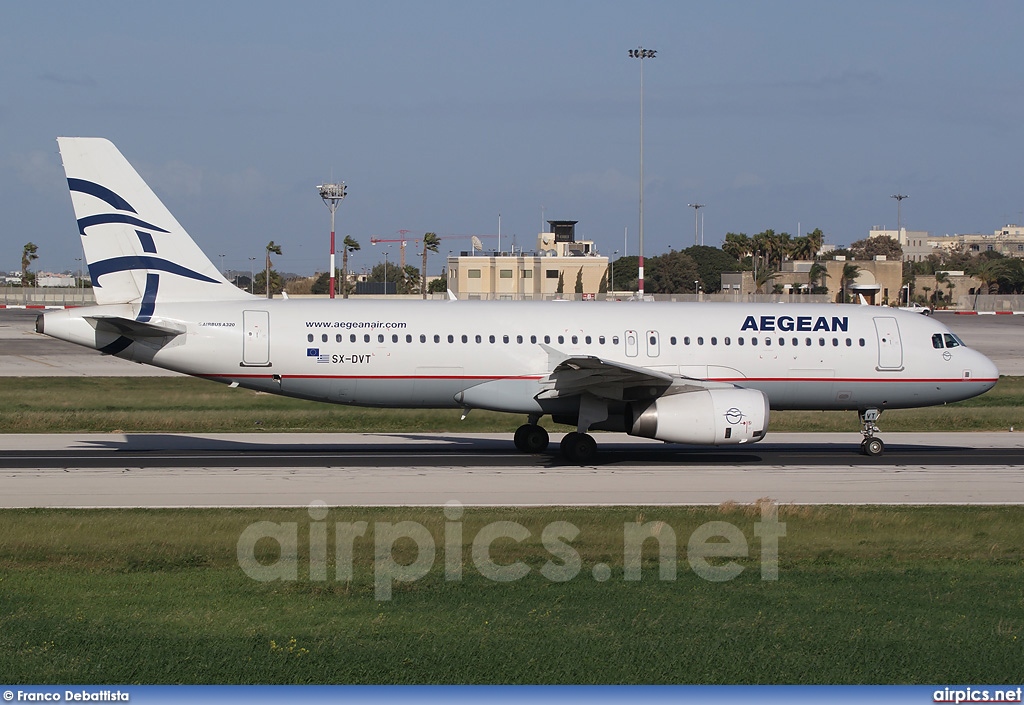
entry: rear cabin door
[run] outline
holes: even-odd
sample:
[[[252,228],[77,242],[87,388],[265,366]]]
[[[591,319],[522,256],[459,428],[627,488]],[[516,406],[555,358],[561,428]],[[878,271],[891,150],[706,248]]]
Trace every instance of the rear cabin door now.
[[[899,370],[903,368],[903,354],[900,333],[896,319],[892,317],[874,317],[874,324],[876,329],[878,348],[878,370]]]
[[[270,339],[269,312],[260,310],[245,310],[243,314],[243,346],[241,366],[264,367],[270,367]]]

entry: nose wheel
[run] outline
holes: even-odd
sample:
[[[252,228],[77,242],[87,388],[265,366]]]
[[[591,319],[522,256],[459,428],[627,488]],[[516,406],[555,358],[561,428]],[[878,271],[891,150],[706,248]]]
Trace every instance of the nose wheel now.
[[[881,412],[879,409],[868,409],[859,413],[862,428],[861,432],[864,437],[861,443],[860,448],[861,452],[866,455],[872,457],[883,455],[885,447],[882,440],[873,435],[881,430],[876,424]]]

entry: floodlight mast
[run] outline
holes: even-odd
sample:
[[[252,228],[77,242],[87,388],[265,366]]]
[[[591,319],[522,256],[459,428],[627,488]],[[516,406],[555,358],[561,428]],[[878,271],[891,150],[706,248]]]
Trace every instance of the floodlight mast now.
[[[643,130],[644,118],[644,99],[643,60],[655,58],[657,50],[652,50],[640,47],[628,50],[629,58],[640,59],[640,129],[639,134],[640,150],[639,169],[640,173],[639,186],[639,232],[638,281],[638,297],[640,301],[644,301],[644,208],[643,204],[644,182],[644,134]]]
[[[330,248],[329,293],[331,300],[335,298],[335,224],[335,213],[340,203],[345,198],[347,186],[344,182],[330,184],[322,184],[317,187],[320,196],[329,209],[331,214]]]

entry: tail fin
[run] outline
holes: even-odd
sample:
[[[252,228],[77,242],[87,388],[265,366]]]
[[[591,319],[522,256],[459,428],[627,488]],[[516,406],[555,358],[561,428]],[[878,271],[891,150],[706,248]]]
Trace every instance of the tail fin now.
[[[149,321],[157,303],[246,299],[250,295],[231,285],[216,268],[113,144],[101,138],[57,138],[97,303],[104,304],[128,303],[139,306],[138,321]]]

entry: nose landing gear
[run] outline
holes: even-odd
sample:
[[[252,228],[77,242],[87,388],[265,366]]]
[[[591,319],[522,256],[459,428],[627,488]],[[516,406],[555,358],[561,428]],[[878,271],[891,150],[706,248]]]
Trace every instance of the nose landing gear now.
[[[861,443],[860,448],[861,452],[867,456],[874,457],[882,455],[885,447],[882,440],[873,436],[880,430],[876,423],[881,413],[880,409],[872,408],[859,412],[859,418],[861,422],[861,432],[864,437]]]

